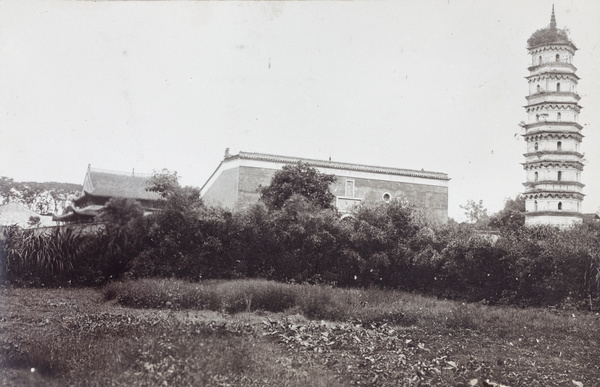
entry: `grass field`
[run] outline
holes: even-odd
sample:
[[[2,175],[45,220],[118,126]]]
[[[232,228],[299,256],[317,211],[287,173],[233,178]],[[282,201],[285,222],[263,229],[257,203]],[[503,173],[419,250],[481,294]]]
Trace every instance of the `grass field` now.
[[[600,318],[598,314],[537,309],[517,309],[458,303],[392,291],[338,289],[316,286],[280,284],[256,280],[192,283],[170,280],[141,280],[110,284],[102,289],[33,289],[1,288],[0,293],[0,384],[7,386],[135,386],[337,386],[360,385],[387,386],[600,386]]]

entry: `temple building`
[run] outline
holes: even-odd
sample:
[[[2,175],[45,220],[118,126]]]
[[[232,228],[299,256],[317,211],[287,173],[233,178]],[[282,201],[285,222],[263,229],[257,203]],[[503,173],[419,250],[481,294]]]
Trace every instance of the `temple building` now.
[[[576,74],[576,68],[572,63],[577,48],[565,31],[557,28],[553,6],[550,25],[535,32],[528,40],[528,51],[531,56],[531,65],[528,69],[529,94],[525,108],[528,116],[527,122],[523,124],[525,130],[524,137],[527,147],[523,165],[526,172],[525,192],[526,206],[526,225],[552,225],[560,227],[566,227],[582,221],[581,205],[583,198],[581,178],[583,154],[579,151],[583,137],[581,133],[582,127],[578,122],[578,116],[581,109],[577,87],[579,78]]]
[[[142,174],[133,172],[124,172],[110,171],[92,168],[89,164],[84,180],[81,195],[73,201],[73,205],[68,208],[65,214],[59,216],[55,216],[54,220],[61,223],[84,223],[93,221],[111,198],[127,198],[137,200],[142,206],[146,214],[155,210],[158,202],[161,198],[158,193],[149,191],[151,174]]]
[[[348,214],[357,206],[364,204],[374,204],[388,202],[394,199],[406,200],[417,207],[427,210],[432,216],[445,223],[448,219],[448,177],[445,173],[387,167],[371,166],[358,164],[256,153],[240,152],[236,155],[232,155],[226,149],[225,157],[201,189],[201,196],[206,204],[219,206],[230,209],[240,209],[257,202],[260,198],[259,187],[269,185],[275,173],[284,166],[301,162],[323,173],[336,176],[336,181],[330,185],[330,190],[335,197],[335,206],[342,214]]]

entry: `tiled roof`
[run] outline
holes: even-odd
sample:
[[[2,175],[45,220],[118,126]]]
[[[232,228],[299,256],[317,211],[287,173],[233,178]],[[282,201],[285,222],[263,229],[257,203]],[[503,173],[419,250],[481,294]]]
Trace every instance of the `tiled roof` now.
[[[69,207],[68,212],[62,215],[58,215],[53,217],[53,221],[71,221],[83,217],[87,217],[92,218],[98,215],[100,211],[104,208],[104,206],[96,205],[91,205],[83,208]]]
[[[240,151],[238,155],[234,155],[227,158],[224,161],[238,158],[241,159],[277,162],[289,164],[294,164],[300,162],[305,163],[313,167],[317,167],[366,172],[417,177],[441,180],[450,180],[446,173],[395,168],[389,167],[373,166],[349,163],[310,159],[266,154],[247,152]]]
[[[28,222],[30,217],[40,217],[40,225],[45,226],[54,225],[49,216],[41,215],[33,211],[18,203],[11,202],[0,206],[0,226],[6,226],[15,224],[23,228],[29,228],[30,226]]]
[[[159,193],[146,191],[149,185],[150,174],[135,174],[123,172],[108,171],[89,168],[84,183],[84,192],[90,195],[100,197],[122,197],[140,200],[160,200]]]
[[[584,222],[595,222],[600,221],[600,215],[599,215],[596,213],[585,213],[584,215],[583,213]]]

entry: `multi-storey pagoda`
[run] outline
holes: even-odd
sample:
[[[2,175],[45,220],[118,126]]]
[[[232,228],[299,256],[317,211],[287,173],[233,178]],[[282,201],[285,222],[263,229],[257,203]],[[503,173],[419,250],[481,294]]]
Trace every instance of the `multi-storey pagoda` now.
[[[526,171],[525,193],[526,203],[526,225],[536,225],[540,224],[566,227],[582,221],[581,205],[583,198],[581,178],[583,156],[580,152],[580,144],[583,137],[581,133],[582,127],[577,121],[581,107],[579,103],[580,98],[577,92],[578,77],[572,59],[577,49],[565,31],[557,28],[553,6],[550,25],[535,32],[528,40],[528,50],[532,60],[527,78],[529,85],[526,109],[529,120],[523,125],[525,130],[524,138],[527,144],[524,167]]]

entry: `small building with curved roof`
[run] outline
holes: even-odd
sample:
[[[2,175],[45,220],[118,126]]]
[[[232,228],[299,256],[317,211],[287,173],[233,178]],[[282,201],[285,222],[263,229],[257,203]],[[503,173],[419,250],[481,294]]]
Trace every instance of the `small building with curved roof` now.
[[[66,213],[62,215],[53,217],[55,221],[71,223],[86,222],[93,220],[99,213],[110,199],[118,197],[138,200],[146,212],[151,212],[156,209],[156,204],[161,198],[158,193],[149,191],[151,174],[143,174],[132,172],[122,172],[105,170],[92,168],[88,165],[81,195],[73,201],[73,205],[68,208]]]

